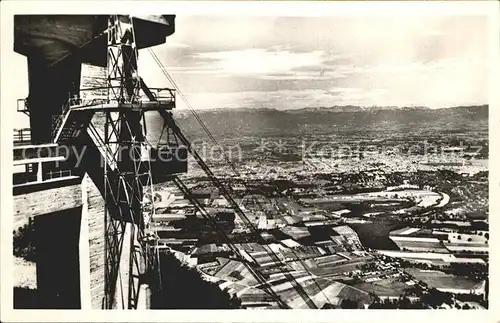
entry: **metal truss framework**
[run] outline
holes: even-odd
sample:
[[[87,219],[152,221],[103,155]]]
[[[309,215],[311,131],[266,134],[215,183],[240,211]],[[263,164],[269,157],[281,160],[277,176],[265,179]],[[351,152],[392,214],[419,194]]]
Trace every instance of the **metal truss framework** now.
[[[101,305],[103,309],[123,308],[128,309],[137,309],[141,284],[147,284],[157,291],[161,288],[157,242],[155,234],[145,233],[155,212],[153,182],[149,154],[151,147],[146,138],[145,112],[169,110],[175,107],[175,92],[167,88],[148,88],[139,76],[137,62],[138,57],[132,17],[127,15],[114,15],[109,17],[107,34],[107,66],[105,86],[82,89],[77,97],[70,97],[62,107],[62,113],[53,123],[53,143],[71,145],[83,156],[82,170],[88,173],[103,196],[105,202],[104,215],[104,295]],[[104,129],[101,128],[102,124],[93,122],[93,116],[98,112],[103,113]],[[86,97],[80,96],[86,91],[93,92],[98,91],[101,95]],[[141,89],[147,98],[141,97]]]
[[[143,155],[151,148],[146,139],[145,112],[154,110],[160,113],[166,125],[168,142],[174,139],[177,145],[181,142],[234,208],[237,214],[245,219],[256,239],[261,238],[231,196],[231,189],[224,186],[214,175],[190,144],[167,110],[175,106],[175,96],[173,90],[148,88],[138,74],[137,62],[138,52],[135,42],[132,16],[114,15],[109,18],[107,53],[108,58],[106,86],[98,89],[107,91],[107,98],[70,100],[56,123],[54,142],[62,142],[81,135],[81,131],[87,131],[100,151],[104,177],[102,182],[102,175],[93,179],[103,183],[103,196],[106,204],[104,241],[105,259],[105,294],[102,304],[103,309],[118,308],[137,309],[141,283],[147,283],[154,289],[161,289],[157,240],[144,232],[154,214],[154,194],[150,158]],[[250,273],[261,283],[264,290],[283,308],[289,307],[253,268],[249,266]],[[94,113],[99,111],[104,112],[104,135],[99,134],[91,120]],[[170,177],[180,189],[185,192],[187,188],[177,176]],[[140,95],[141,89],[150,101],[143,101]],[[169,92],[166,96],[162,96],[161,91]],[[202,213],[208,219],[212,218],[208,214]],[[291,276],[287,275],[288,280],[295,281]],[[301,287],[295,282],[296,287]],[[232,245],[228,238],[228,244]]]
[[[103,307],[108,309],[117,307],[117,303],[128,309],[136,309],[138,305],[139,290],[148,263],[153,264],[148,258],[148,248],[145,244],[145,235],[144,230],[155,207],[145,207],[145,196],[150,198],[149,203],[153,203],[153,185],[149,159],[142,154],[146,145],[145,140],[144,116],[139,97],[140,85],[137,67],[137,59],[138,51],[136,47],[132,18],[128,16],[111,16],[109,21],[107,82],[108,100],[124,106],[116,112],[105,111],[104,142],[106,149],[104,168],[105,199],[107,203],[105,214],[105,298]],[[129,239],[129,254],[122,254],[125,239]],[[129,273],[124,275],[127,281],[123,281],[122,273]],[[108,208],[113,208],[115,212],[110,212]],[[117,290],[121,290],[121,295],[117,295]]]

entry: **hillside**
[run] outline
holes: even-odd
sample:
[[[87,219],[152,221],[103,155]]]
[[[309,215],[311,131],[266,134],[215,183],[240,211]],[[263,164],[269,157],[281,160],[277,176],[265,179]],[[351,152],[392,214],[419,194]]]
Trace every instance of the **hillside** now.
[[[349,133],[368,132],[405,133],[425,134],[434,133],[457,133],[478,132],[487,134],[488,124],[488,106],[482,106],[446,108],[441,109],[413,108],[359,108],[352,107],[339,109],[321,108],[308,108],[296,110],[252,109],[225,109],[198,111],[200,116],[216,138],[223,138],[239,136],[260,137],[284,137],[294,136],[305,137],[312,134],[317,135],[349,135]],[[173,114],[191,138],[204,137],[204,134],[195,118],[187,110],[177,110]],[[161,120],[156,120],[149,129],[160,129],[163,125]]]

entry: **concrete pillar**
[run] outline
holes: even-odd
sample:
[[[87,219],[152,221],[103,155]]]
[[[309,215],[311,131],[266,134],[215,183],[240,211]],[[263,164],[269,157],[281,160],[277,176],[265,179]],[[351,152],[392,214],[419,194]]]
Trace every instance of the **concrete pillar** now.
[[[140,310],[150,309],[150,302],[151,292],[148,285],[144,284],[140,287],[139,301],[138,304],[137,309]]]
[[[88,177],[86,174],[83,178],[81,185],[82,197],[82,206],[81,221],[79,242],[80,286],[81,309],[83,310],[92,309],[91,300],[91,290],[90,267],[90,253],[89,230],[88,197],[88,189],[87,185],[88,181]]]
[[[49,213],[35,217],[35,235],[37,286],[40,304],[41,308],[52,309],[79,309],[81,305],[80,302],[80,279],[79,256],[79,246],[81,215],[82,207],[77,207]]]
[[[41,162],[38,163],[37,172],[37,180],[38,182],[42,182],[43,180],[43,176],[42,169],[43,171],[42,164]]]

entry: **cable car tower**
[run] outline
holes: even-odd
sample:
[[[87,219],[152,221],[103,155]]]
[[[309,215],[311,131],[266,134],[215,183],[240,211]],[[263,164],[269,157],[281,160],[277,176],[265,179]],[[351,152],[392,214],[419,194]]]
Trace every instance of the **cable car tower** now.
[[[105,295],[101,308],[108,309],[116,308],[137,309],[140,290],[148,284],[154,288],[161,288],[154,276],[157,271],[157,250],[154,246],[154,232],[147,233],[148,224],[155,210],[152,173],[151,169],[150,156],[155,150],[146,140],[145,113],[149,111],[166,111],[175,107],[175,94],[171,89],[163,88],[149,89],[138,74],[138,49],[133,17],[122,15],[111,15],[106,33],[107,39],[107,65],[105,86],[82,89],[79,96],[69,100],[66,108],[55,125],[54,143],[70,143],[83,154],[82,170],[88,174],[100,191],[105,201],[105,230],[104,234],[105,270],[104,285]],[[87,91],[96,94],[96,91],[105,94],[98,97],[85,95]],[[101,115],[100,121],[93,118],[96,113]]]
[[[144,29],[136,34],[139,24],[133,16],[111,15],[103,34],[107,38],[106,49],[107,58],[105,86],[82,89],[73,93],[74,97],[67,100],[59,117],[53,124],[53,143],[71,145],[83,158],[78,168],[80,172],[88,174],[103,197],[105,202],[104,221],[104,295],[101,305],[103,309],[121,308],[126,309],[136,309],[143,306],[145,288],[148,284],[154,294],[161,290],[157,236],[154,232],[148,231],[148,225],[155,212],[153,183],[172,181],[194,205],[202,217],[208,220],[233,252],[235,258],[242,262],[259,284],[260,288],[274,300],[280,308],[288,308],[288,304],[281,298],[254,264],[249,263],[227,235],[221,231],[215,220],[198,200],[194,199],[188,187],[175,174],[187,172],[187,153],[191,155],[247,227],[250,237],[259,243],[266,244],[262,234],[252,223],[234,199],[232,188],[219,180],[196,151],[173,118],[171,110],[175,107],[175,91],[168,88],[149,88],[140,76],[138,68],[138,49],[150,47],[158,43],[157,35]],[[154,147],[148,142],[145,113],[155,112],[163,119],[168,137],[173,136],[175,143]],[[316,308],[315,304],[271,248],[267,253],[280,267],[285,277],[310,308]],[[154,53],[150,50],[155,61],[175,88],[175,83]],[[195,114],[210,138],[216,143],[215,139]],[[180,97],[187,102],[181,91],[177,89]]]
[[[105,185],[105,199],[109,204],[107,209],[111,207],[117,210],[118,219],[114,217],[106,210],[105,214],[105,236],[106,268],[105,287],[106,293],[105,308],[112,308],[115,302],[116,284],[117,279],[121,281],[120,271],[128,271],[128,289],[120,292],[126,292],[127,308],[136,308],[141,280],[146,262],[147,253],[144,244],[144,229],[151,216],[144,209],[144,195],[149,196],[153,204],[153,193],[152,176],[149,165],[149,158],[142,156],[145,146],[145,123],[144,114],[139,97],[140,85],[137,62],[138,52],[135,42],[135,35],[131,17],[123,16],[111,16],[108,37],[107,58],[107,94],[109,102],[116,102],[116,109],[105,109],[104,144],[112,154],[106,154],[104,177]],[[129,254],[121,255],[124,239],[129,239]],[[128,268],[119,268],[128,262]],[[148,212],[154,212],[154,207],[150,207]],[[124,257],[125,261],[120,260]]]

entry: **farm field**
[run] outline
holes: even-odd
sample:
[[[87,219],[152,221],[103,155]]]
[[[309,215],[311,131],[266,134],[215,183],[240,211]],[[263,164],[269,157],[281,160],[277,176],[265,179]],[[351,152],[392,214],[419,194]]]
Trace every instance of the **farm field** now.
[[[347,299],[359,301],[366,303],[371,303],[371,296],[370,296],[368,291],[358,288],[354,286],[347,285],[338,293],[337,297],[340,299]]]
[[[400,296],[404,292],[412,286],[406,285],[406,284],[395,279],[383,279],[378,281],[372,282],[364,282],[353,285],[355,287],[363,290],[369,293],[373,293],[379,296]]]
[[[411,250],[419,250],[433,252],[447,253],[448,251],[443,245],[441,242],[425,241],[415,241],[395,240],[397,241],[393,241],[400,247],[400,249],[404,250],[405,248]]]
[[[411,268],[404,270],[411,275],[416,279],[424,282],[430,287],[446,289],[472,289],[477,287],[481,282],[462,277],[460,277],[444,273],[444,272],[432,270],[423,270]]]

